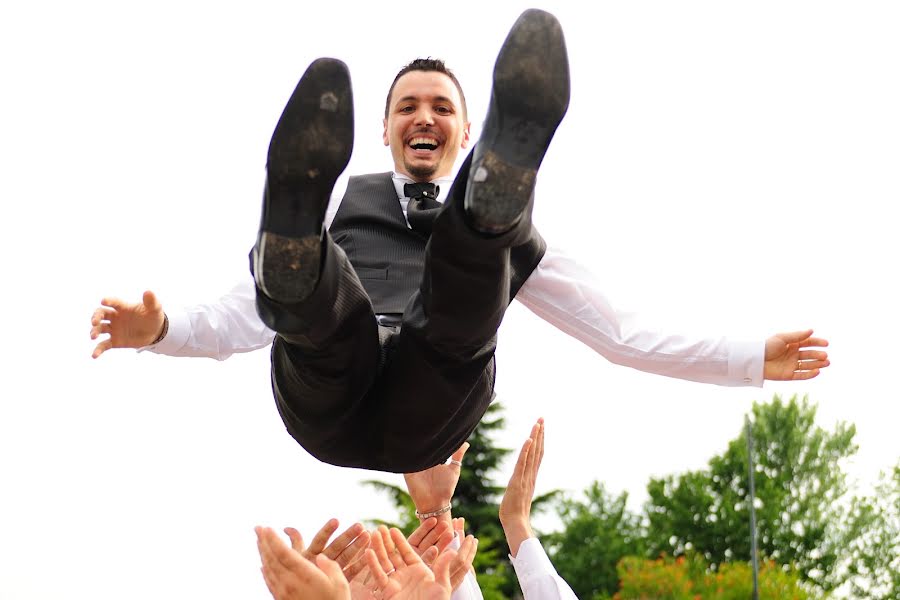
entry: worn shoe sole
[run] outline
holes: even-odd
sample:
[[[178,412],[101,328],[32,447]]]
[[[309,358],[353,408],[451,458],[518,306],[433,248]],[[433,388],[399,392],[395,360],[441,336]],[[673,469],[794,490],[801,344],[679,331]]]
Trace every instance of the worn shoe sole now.
[[[255,275],[258,288],[275,301],[296,302],[308,297],[318,282],[321,267],[323,223],[335,181],[347,166],[352,152],[354,127],[351,83],[347,67],[341,60],[321,58],[313,62],[305,72],[288,102],[277,124],[268,149],[267,177],[259,235],[255,249]]]
[[[558,20],[552,14],[536,9],[523,12],[509,32],[495,64],[490,106],[481,137],[475,148],[465,199],[465,207],[471,223],[477,230],[489,234],[499,234],[509,230],[520,220],[534,189],[536,174],[554,134],[568,107],[570,91],[569,70],[564,36]]]

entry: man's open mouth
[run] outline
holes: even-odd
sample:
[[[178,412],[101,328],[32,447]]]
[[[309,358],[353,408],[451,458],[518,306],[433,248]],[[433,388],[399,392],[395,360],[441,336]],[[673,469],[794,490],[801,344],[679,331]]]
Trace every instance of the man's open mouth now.
[[[408,143],[409,147],[416,150],[425,150],[432,151],[436,149],[439,145],[437,141],[431,138],[421,137],[413,137]]]

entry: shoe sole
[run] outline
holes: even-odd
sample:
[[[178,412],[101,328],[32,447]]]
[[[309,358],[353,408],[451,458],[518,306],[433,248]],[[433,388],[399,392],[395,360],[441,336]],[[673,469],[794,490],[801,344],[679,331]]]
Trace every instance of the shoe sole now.
[[[568,108],[570,89],[568,61],[563,31],[557,19],[545,11],[530,8],[519,17],[507,37],[495,64],[490,108],[481,139],[476,147],[468,184],[465,204],[468,215],[477,229],[485,233],[497,234],[509,229],[517,223],[530,200],[535,184],[536,174],[556,130]]]
[[[268,149],[266,188],[259,237],[257,243],[257,283],[265,294],[275,300],[295,302],[307,297],[318,282],[321,267],[323,223],[334,184],[349,162],[353,144],[353,104],[349,70],[341,60],[322,58],[314,61],[306,71],[291,96],[277,124]]]

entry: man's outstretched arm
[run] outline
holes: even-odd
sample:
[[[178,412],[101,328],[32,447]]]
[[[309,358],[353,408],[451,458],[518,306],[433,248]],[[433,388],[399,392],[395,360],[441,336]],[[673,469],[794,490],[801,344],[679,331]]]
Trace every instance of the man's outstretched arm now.
[[[195,305],[182,310],[164,311],[161,304],[152,292],[145,292],[141,302],[131,303],[115,298],[104,298],[92,315],[91,339],[97,340],[103,334],[110,336],[97,344],[92,355],[95,359],[111,348],[130,348],[174,356],[208,357],[223,360],[235,353],[250,351],[270,345],[275,334],[261,322],[255,308],[255,289],[249,277],[215,302]]]
[[[700,337],[667,333],[641,324],[633,314],[617,310],[603,292],[598,277],[558,249],[548,248],[547,253],[516,296],[519,301],[544,320],[593,349],[611,362],[646,372],[699,382],[730,386],[762,386],[764,380],[796,380],[813,378],[829,364],[826,352],[817,349],[828,345],[825,339],[811,337],[811,330],[777,334],[767,339],[740,340],[723,337]]]

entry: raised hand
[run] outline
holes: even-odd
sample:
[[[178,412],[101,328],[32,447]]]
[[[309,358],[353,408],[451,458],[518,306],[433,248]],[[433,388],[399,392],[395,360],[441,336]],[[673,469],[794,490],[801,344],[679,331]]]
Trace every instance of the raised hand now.
[[[349,584],[339,565],[322,554],[317,555],[314,562],[305,558],[299,553],[285,544],[271,528],[256,527],[257,540],[257,544],[262,563],[261,571],[267,587],[275,600],[347,600],[351,598]]]
[[[524,442],[514,470],[505,492],[499,508],[499,517],[505,532],[511,555],[515,557],[522,542],[534,535],[530,523],[530,511],[537,477],[544,450],[544,421],[540,418],[533,427],[529,438]]]
[[[92,315],[90,336],[93,341],[103,334],[109,334],[109,338],[97,343],[91,358],[97,358],[106,351],[112,348],[138,348],[149,345],[157,339],[162,332],[165,321],[165,314],[160,303],[152,291],[145,291],[141,303],[129,303],[117,298],[105,298],[101,300],[101,306],[96,309]]]
[[[388,600],[395,598],[399,600],[445,600],[449,598],[452,591],[450,572],[454,558],[462,554],[468,561],[463,570],[470,568],[477,546],[477,540],[470,535],[463,541],[459,552],[447,549],[440,553],[434,561],[433,568],[429,568],[412,548],[398,529],[387,530],[383,525],[372,537],[372,548],[366,551],[366,559],[372,576],[373,594]]]
[[[464,442],[460,448],[452,455],[449,463],[435,466],[420,472],[404,474],[407,488],[418,512],[428,512],[438,510],[449,505],[455,491],[460,476],[462,460],[469,447],[469,442]],[[449,512],[445,514],[441,520],[450,520]]]
[[[808,349],[828,346],[828,341],[822,338],[811,337],[814,330],[808,330],[776,334],[766,340],[764,362],[764,379],[777,381],[806,380],[818,376],[821,369],[830,366],[826,351]]]
[[[370,542],[370,535],[360,523],[355,523],[343,532],[329,544],[328,542],[339,526],[338,519],[330,519],[317,533],[308,547],[305,547],[302,537],[296,529],[289,527],[283,529],[291,541],[292,548],[308,560],[314,562],[317,555],[324,554],[328,559],[336,561],[341,568],[346,570],[353,562],[362,557],[362,553],[368,546]]]

